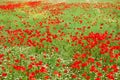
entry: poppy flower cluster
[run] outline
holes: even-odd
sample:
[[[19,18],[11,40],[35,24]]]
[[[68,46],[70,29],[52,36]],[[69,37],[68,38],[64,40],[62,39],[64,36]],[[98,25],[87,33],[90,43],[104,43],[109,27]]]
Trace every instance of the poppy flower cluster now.
[[[47,3],[39,1],[34,2],[12,3],[6,3],[6,5],[0,5],[0,80],[119,80],[120,78],[120,30],[118,16],[119,18],[119,8],[118,3],[114,4],[114,3],[75,3],[56,3],[58,4]]]

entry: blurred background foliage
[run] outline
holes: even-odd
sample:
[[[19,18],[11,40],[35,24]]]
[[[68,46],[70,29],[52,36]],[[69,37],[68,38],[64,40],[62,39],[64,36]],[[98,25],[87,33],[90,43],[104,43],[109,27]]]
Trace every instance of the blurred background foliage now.
[[[0,3],[5,2],[19,2],[32,1],[42,1],[54,3],[65,2],[69,3],[82,2],[119,2],[119,0],[0,0]]]

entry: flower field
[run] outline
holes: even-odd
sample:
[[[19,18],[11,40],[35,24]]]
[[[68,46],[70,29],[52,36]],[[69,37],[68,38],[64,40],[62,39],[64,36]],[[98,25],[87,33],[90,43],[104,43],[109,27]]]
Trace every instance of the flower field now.
[[[67,3],[65,2],[53,4],[47,2],[35,1],[33,2],[9,3],[0,4],[0,80],[120,80],[120,2],[112,3],[108,2],[88,3]]]

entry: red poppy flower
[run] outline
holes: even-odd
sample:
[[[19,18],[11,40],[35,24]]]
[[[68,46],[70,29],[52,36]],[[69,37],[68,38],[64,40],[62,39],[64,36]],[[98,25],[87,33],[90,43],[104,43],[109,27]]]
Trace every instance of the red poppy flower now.
[[[15,67],[13,68],[19,71],[25,71],[27,69],[23,66],[18,66],[14,65],[13,67]]]
[[[4,27],[5,26],[0,26],[0,32]]]
[[[96,72],[96,68],[93,64],[93,66],[91,66],[90,71],[92,72]]]
[[[44,62],[40,61],[36,63],[35,62],[35,66],[37,66],[37,67],[42,65],[42,63]]]
[[[7,73],[5,71],[3,74],[2,72],[2,77],[6,77],[7,75]]]
[[[45,78],[44,76],[45,80],[49,79],[51,77],[49,76],[45,76]]]
[[[40,67],[42,68],[38,71],[41,73],[46,73],[47,71],[48,70],[44,67]]]
[[[81,61],[75,61],[71,66],[71,68],[78,69],[80,69],[80,65]]]
[[[101,80],[99,77],[97,78],[94,79],[96,80]]]
[[[56,71],[55,70],[53,74],[58,76],[59,78],[61,76],[60,72]]]
[[[106,72],[108,70],[109,66],[106,66],[101,69],[104,70]]]
[[[93,58],[88,58],[88,62],[94,63],[95,59]]]
[[[0,54],[0,60],[2,60],[4,56],[4,54]]]
[[[55,47],[55,52],[59,53],[57,52],[59,52],[59,48],[57,47]]]
[[[102,76],[102,73],[98,72],[97,74],[99,77]]]
[[[81,75],[84,77],[88,76],[87,75],[87,72],[85,72]]]
[[[80,54],[79,53],[75,53],[73,56],[74,59],[78,59],[80,56]]]
[[[25,59],[25,54],[20,54],[20,57],[23,59]]]
[[[81,64],[83,68],[84,67],[85,67],[89,64],[86,62]]]
[[[76,77],[77,79],[77,75],[75,74],[74,73],[71,77],[75,79]]]
[[[86,58],[87,54],[83,53],[85,54],[81,54],[81,58]]]
[[[99,68],[100,67],[103,65],[99,62],[96,62],[96,64]]]
[[[29,74],[29,79],[34,78],[36,74],[34,73],[36,72],[32,72],[30,73]]]

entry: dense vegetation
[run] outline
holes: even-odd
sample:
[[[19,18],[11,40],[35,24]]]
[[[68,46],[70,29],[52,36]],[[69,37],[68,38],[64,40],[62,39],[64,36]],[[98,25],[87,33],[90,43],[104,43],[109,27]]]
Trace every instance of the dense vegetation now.
[[[23,3],[8,3],[4,5],[0,5],[0,80],[119,80],[120,78],[120,3],[108,3],[110,2],[102,3],[64,3],[57,3],[57,4],[37,2],[25,2]]]

